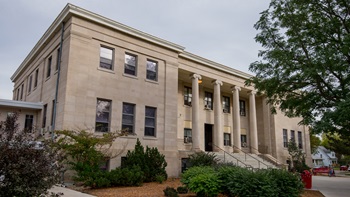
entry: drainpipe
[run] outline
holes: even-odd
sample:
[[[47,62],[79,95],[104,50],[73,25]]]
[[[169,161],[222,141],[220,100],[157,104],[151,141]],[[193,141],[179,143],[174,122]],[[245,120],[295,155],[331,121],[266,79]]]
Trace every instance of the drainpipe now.
[[[56,119],[57,105],[58,91],[60,75],[61,62],[62,52],[63,45],[64,29],[64,22],[62,22],[61,36],[59,52],[58,57],[58,66],[57,79],[55,93],[55,97],[53,111],[53,115],[52,132],[52,140],[54,140],[55,134],[54,135]]]

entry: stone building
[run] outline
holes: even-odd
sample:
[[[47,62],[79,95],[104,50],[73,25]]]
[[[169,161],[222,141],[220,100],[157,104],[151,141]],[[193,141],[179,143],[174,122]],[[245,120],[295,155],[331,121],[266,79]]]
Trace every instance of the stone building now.
[[[15,72],[11,78],[14,83],[13,100],[42,103],[43,107],[35,117],[36,128],[41,131],[68,129],[89,129],[97,135],[127,128],[131,135],[119,138],[112,147],[117,150],[126,146],[126,150],[133,148],[138,137],[144,146],[157,147],[166,157],[168,164],[167,171],[170,176],[179,176],[181,169],[181,159],[198,150],[230,153],[243,151],[256,154],[263,154],[275,159],[282,163],[286,163],[289,157],[286,144],[290,138],[294,138],[307,155],[307,161],[311,163],[309,132],[306,126],[297,125],[300,119],[286,117],[281,113],[271,114],[263,96],[257,95],[253,87],[246,87],[244,83],[251,75],[203,58],[188,52],[183,47],[140,31],[68,3]],[[120,165],[121,157],[125,155],[126,151],[119,158],[109,160],[109,169]]]

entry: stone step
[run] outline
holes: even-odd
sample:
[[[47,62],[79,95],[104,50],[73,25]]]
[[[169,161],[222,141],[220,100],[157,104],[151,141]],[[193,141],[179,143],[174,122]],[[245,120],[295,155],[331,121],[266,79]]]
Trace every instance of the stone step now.
[[[276,168],[273,164],[269,162],[264,160],[257,155],[255,154],[250,154],[246,156],[242,153],[230,153],[230,155],[225,153],[215,153],[217,158],[218,159],[222,162],[228,163],[232,163],[242,167],[247,167],[247,166],[257,169]]]

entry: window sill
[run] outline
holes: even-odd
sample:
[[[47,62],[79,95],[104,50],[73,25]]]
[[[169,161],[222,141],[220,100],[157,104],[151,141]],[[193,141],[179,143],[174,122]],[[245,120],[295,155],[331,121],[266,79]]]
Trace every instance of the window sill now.
[[[146,140],[159,140],[154,136],[144,136],[143,139]]]
[[[51,77],[52,76],[48,76],[47,78],[46,76],[45,82],[49,80]]]
[[[183,105],[184,107],[191,108],[193,106],[187,105]]]
[[[126,77],[134,79],[137,79],[138,81],[138,77],[134,75],[131,75],[123,73],[123,76]]]
[[[192,143],[184,143],[185,146],[192,146]]]
[[[119,138],[133,139],[137,139],[138,138],[136,134],[130,134],[132,135],[122,136]]]
[[[159,82],[157,81],[146,79],[145,80],[146,82],[155,83],[153,84],[158,84],[159,86]]]
[[[105,72],[112,74],[115,74],[114,70],[111,70],[103,68],[98,67],[97,70]]]

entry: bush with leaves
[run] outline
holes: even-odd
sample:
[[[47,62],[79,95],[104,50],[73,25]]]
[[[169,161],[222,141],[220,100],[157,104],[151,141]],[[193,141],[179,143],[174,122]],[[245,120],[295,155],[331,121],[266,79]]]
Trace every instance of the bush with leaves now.
[[[196,193],[198,197],[212,197],[216,196],[220,193],[221,183],[216,172],[209,172],[207,173],[199,174],[195,176],[192,178],[187,186],[189,190]]]
[[[190,183],[192,178],[198,175],[203,174],[210,173],[214,173],[215,171],[212,167],[206,166],[194,166],[196,167],[192,167],[187,170],[181,175],[181,180],[180,180],[187,188]]]
[[[167,186],[166,189],[163,190],[165,196],[168,197],[178,197],[178,193],[174,188]]]
[[[71,168],[76,173],[72,180],[81,182],[86,186],[108,186],[108,178],[100,178],[101,172],[100,165],[108,158],[112,158],[117,156],[120,152],[115,152],[111,153],[110,149],[115,139],[120,136],[125,135],[124,131],[118,132],[112,132],[106,133],[102,136],[97,136],[93,134],[95,133],[84,131],[72,131],[65,130],[61,131],[56,131],[56,134],[60,136],[57,141],[51,145],[52,147],[63,153],[65,156],[62,163],[68,164]]]
[[[126,167],[136,165],[140,167],[144,174],[144,182],[149,182],[156,181],[161,175],[166,181],[167,177],[167,174],[165,169],[167,165],[164,154],[160,154],[157,148],[150,148],[147,146],[145,151],[143,146],[142,145],[138,138],[135,147],[133,151],[128,151],[123,167]]]
[[[300,175],[296,173],[296,174],[289,172],[285,170],[275,169],[267,169],[269,170],[265,170],[268,176],[270,176],[274,181],[276,185],[276,192],[278,197],[298,197],[302,192],[304,188],[304,185],[300,179]]]
[[[217,159],[215,153],[211,152],[206,153],[201,151],[202,152],[197,152],[193,154],[189,155],[189,162],[190,166],[194,167],[195,166],[214,166],[218,164],[219,159]]]
[[[290,140],[288,143],[288,151],[291,157],[292,163],[293,161],[293,166],[296,171],[300,173],[304,171],[305,170],[309,170],[310,168],[305,162],[305,154],[302,149],[299,148],[297,144],[294,140]]]
[[[6,117],[5,121],[0,121],[0,196],[38,196],[44,193],[60,180],[60,174],[61,166],[56,162],[59,158],[60,155],[43,143],[43,146],[38,146],[37,139],[34,133],[29,133],[25,130],[22,131],[18,129],[19,124],[17,123],[18,117],[18,113],[14,113]]]

